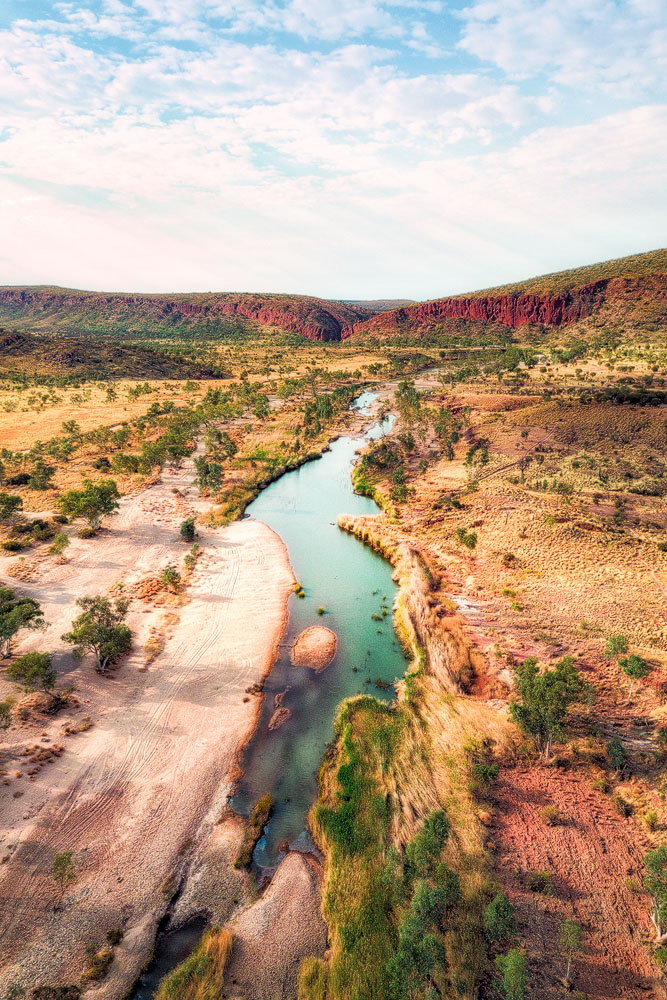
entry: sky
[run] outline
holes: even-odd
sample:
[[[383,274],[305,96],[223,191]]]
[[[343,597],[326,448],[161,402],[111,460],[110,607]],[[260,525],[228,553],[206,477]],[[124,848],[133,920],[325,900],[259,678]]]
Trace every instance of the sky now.
[[[0,284],[52,284],[105,290],[295,292],[334,298],[433,298],[667,245],[667,9],[663,0],[174,0],[2,0],[0,7]]]

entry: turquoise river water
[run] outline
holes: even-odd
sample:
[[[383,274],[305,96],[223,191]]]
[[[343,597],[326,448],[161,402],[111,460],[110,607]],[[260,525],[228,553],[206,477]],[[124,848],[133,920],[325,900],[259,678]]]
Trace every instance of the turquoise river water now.
[[[274,811],[253,858],[260,868],[274,868],[287,846],[306,850],[312,846],[307,831],[307,814],[316,796],[318,770],[332,735],[338,704],[344,699],[362,691],[390,701],[394,695],[393,681],[405,673],[405,660],[393,628],[391,611],[396,590],[390,564],[353,536],[337,527],[338,515],[377,515],[378,509],[373,500],[354,494],[351,475],[355,454],[367,438],[377,438],[393,424],[392,416],[376,424],[362,437],[343,436],[332,443],[329,452],[272,482],[247,509],[247,515],[265,523],[278,533],[286,545],[295,575],[305,591],[305,598],[290,596],[288,629],[279,656],[265,684],[265,698],[259,726],[241,764],[245,772],[231,806],[245,815],[266,791],[274,797]],[[291,665],[289,648],[302,629],[321,623],[335,632],[339,640],[334,661],[322,672]],[[286,691],[281,704],[292,712],[292,717],[277,730],[268,730],[276,694]],[[364,412],[376,397],[365,392],[352,404]],[[388,688],[376,686],[377,679]]]

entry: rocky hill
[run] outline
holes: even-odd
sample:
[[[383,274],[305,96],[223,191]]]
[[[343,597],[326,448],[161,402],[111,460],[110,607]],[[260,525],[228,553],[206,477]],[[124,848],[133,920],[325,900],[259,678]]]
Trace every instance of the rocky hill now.
[[[0,323],[8,327],[34,330],[47,329],[91,335],[119,337],[205,335],[221,337],[243,334],[256,323],[296,333],[316,341],[340,341],[343,332],[373,314],[374,310],[361,306],[296,295],[213,293],[158,295],[90,292],[43,286],[26,287],[0,286]]]
[[[546,275],[510,285],[425,302],[383,313],[345,330],[343,336],[370,337],[384,339],[396,336],[419,336],[425,333],[437,333],[447,321],[468,321],[479,324],[496,324],[513,329],[532,324],[557,327],[575,322],[590,316],[611,301],[635,304],[644,298],[654,302],[667,300],[667,250],[663,249],[573,270]]]
[[[221,378],[228,377],[218,366],[171,356],[149,346],[108,340],[91,342],[82,338],[67,336],[32,335],[23,331],[0,329],[0,374],[61,375],[91,379],[102,377],[109,379],[121,378],[150,379],[177,378]]]

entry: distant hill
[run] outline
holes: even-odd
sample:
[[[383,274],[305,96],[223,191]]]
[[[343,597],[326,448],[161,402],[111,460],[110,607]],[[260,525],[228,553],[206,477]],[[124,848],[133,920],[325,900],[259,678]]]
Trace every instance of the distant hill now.
[[[493,324],[512,329],[531,324],[559,326],[575,322],[591,315],[613,301],[627,307],[645,299],[658,308],[651,310],[662,323],[665,313],[664,306],[667,299],[667,249],[655,251],[561,272],[536,277],[512,284],[415,304],[380,314],[345,331],[344,336],[386,338],[436,334],[455,323]]]
[[[17,329],[59,331],[88,335],[137,338],[173,337],[202,335],[219,338],[244,336],[258,324],[273,326],[302,335],[315,341],[340,341],[343,331],[372,314],[373,310],[352,304],[296,295],[218,293],[202,293],[167,295],[111,293],[110,294],[44,286],[20,287],[0,286],[0,324]]]
[[[414,304],[417,300],[409,299],[380,299],[376,300],[342,300],[349,305],[359,307],[375,314],[391,311],[396,309]]]
[[[61,376],[148,379],[171,378],[221,378],[228,377],[216,367],[170,356],[158,350],[139,344],[87,340],[66,336],[34,335],[15,330],[0,329],[0,374],[23,373],[34,375],[56,375]]]

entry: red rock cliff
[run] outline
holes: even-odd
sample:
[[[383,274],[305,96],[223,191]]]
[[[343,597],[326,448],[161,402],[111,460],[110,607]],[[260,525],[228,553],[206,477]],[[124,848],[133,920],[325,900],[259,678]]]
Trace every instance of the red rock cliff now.
[[[434,320],[459,318],[480,322],[499,323],[513,329],[527,324],[562,325],[588,316],[604,300],[608,281],[604,280],[562,293],[547,295],[524,293],[487,296],[453,297],[423,303],[382,314],[343,331],[344,339],[354,334],[385,335],[395,332],[413,332],[417,335],[421,326],[432,326]]]
[[[42,325],[48,323],[56,327],[72,323],[82,330],[88,325],[96,330],[109,324],[109,333],[124,324],[131,330],[133,317],[151,323],[190,321],[214,321],[217,317],[235,315],[294,332],[316,341],[340,341],[343,331],[369,315],[367,310],[345,304],[300,296],[215,294],[166,297],[149,295],[101,294],[57,289],[0,287],[0,323],[3,317],[34,319]]]

